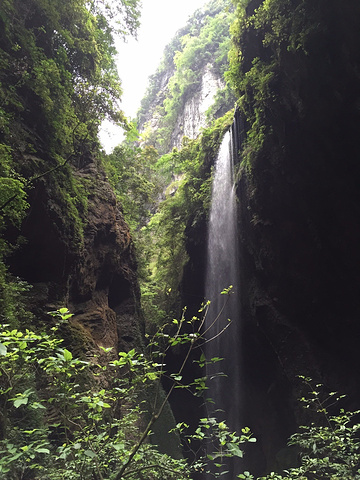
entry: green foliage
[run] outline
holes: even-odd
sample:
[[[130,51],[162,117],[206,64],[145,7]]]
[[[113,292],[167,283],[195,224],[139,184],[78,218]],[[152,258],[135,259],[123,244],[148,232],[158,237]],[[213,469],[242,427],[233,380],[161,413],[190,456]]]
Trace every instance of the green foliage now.
[[[227,66],[227,57],[230,46],[229,27],[233,17],[231,11],[231,3],[227,0],[213,0],[202,10],[198,10],[188,22],[187,26],[181,29],[166,49],[162,63],[155,74],[150,79],[150,84],[146,95],[142,102],[138,115],[139,124],[146,130],[146,122],[149,118],[149,110],[157,105],[156,110],[150,113],[158,119],[159,125],[157,131],[152,133],[146,141],[152,142],[162,154],[168,152],[175,123],[182,108],[188,98],[198,91],[205,68],[211,69],[218,78],[222,78]],[[222,111],[213,110],[217,118],[233,107],[233,97],[229,94],[221,99],[227,101],[226,106],[222,105]],[[170,76],[165,92],[162,83],[165,76]]]
[[[26,201],[26,194],[25,190],[26,186],[26,182],[14,169],[12,160],[11,149],[8,145],[0,144],[0,234],[8,223],[18,226],[23,218],[27,209],[28,205]],[[0,240],[0,255],[4,251],[5,243]]]
[[[139,228],[143,225],[150,216],[150,212],[164,187],[164,182],[154,167],[158,158],[158,154],[154,147],[146,146],[143,148],[131,146],[128,142],[124,142],[123,144],[115,148],[112,154],[106,156],[104,162],[108,177],[120,201],[125,218],[133,233],[135,234]]]
[[[224,458],[230,455],[242,456],[241,444],[251,440],[249,429],[244,429],[240,436],[230,431],[224,422],[219,422],[214,418],[202,418],[198,428],[192,433],[186,435],[186,441],[210,438],[214,441],[214,453],[206,457],[204,449],[189,463],[182,459],[176,460],[158,451],[157,447],[149,442],[153,425],[162,413],[170,395],[177,387],[186,388],[198,394],[206,387],[201,381],[187,385],[181,384],[183,371],[193,349],[203,344],[206,340],[201,333],[205,318],[204,309],[200,309],[204,316],[186,320],[184,314],[177,323],[176,332],[170,336],[168,327],[164,326],[149,340],[147,354],[140,353],[133,349],[114,356],[110,349],[103,348],[101,364],[96,357],[89,360],[76,358],[57,337],[59,326],[52,327],[52,333],[36,334],[28,330],[10,329],[3,325],[0,335],[0,433],[0,478],[9,480],[25,477],[43,479],[82,479],[95,478],[117,480],[124,478],[137,479],[144,473],[151,479],[189,479],[192,471],[204,470],[210,461],[220,468]],[[143,402],[144,392],[153,384],[158,392],[160,379],[168,374],[164,361],[166,350],[180,343],[188,348],[178,373],[170,375],[172,385],[165,399],[150,405]],[[51,314],[62,324],[68,322],[72,315],[63,308]],[[148,408],[149,422],[143,426],[144,408]],[[177,430],[183,430],[184,426],[178,425]]]
[[[16,178],[6,177],[2,177],[0,180],[0,203],[1,213],[0,222],[1,220],[0,228],[4,226],[4,221],[5,219],[18,226],[23,218],[28,205],[26,201],[26,194],[23,181]]]
[[[267,0],[261,1],[256,9],[251,8],[247,1],[239,0],[233,0],[236,7],[236,18],[231,27],[232,45],[229,55],[230,69],[225,75],[235,92],[242,117],[246,123],[246,141],[244,142],[242,156],[248,167],[252,168],[260,153],[266,149],[267,143],[273,132],[273,124],[277,122],[276,107],[279,103],[279,83],[289,82],[296,69],[289,73],[289,78],[285,77],[282,69],[285,61],[292,65],[301,64],[308,53],[309,44],[313,41],[314,35],[319,34],[323,27],[317,18],[318,12],[313,3],[306,0]]]
[[[138,352],[134,349],[114,355],[110,349],[103,348],[99,356],[88,359],[76,358],[58,337],[60,326],[70,320],[72,316],[66,307],[52,313],[58,324],[51,328],[51,333],[36,334],[27,329],[23,331],[3,325],[0,336],[0,479],[10,480],[24,477],[53,480],[68,478],[83,480],[91,477],[113,480],[141,478],[141,472],[155,479],[190,479],[193,472],[202,471],[218,477],[222,475],[224,463],[228,457],[243,457],[242,444],[256,441],[247,427],[240,432],[231,432],[224,421],[218,421],[215,417],[201,418],[199,425],[192,430],[182,421],[174,429],[194,454],[193,459],[177,460],[159,452],[158,448],[150,443],[153,426],[161,414],[170,396],[179,387],[200,395],[207,389],[207,382],[201,376],[187,384],[183,384],[183,374],[193,349],[202,347],[214,334],[203,328],[207,311],[207,304],[199,310],[200,316],[187,320],[184,312],[180,319],[163,326],[148,340],[146,352]],[[358,437],[360,425],[354,421],[359,412],[335,411],[336,404],[344,397],[333,392],[324,396],[321,385],[313,385],[312,380],[301,376],[308,391],[301,399],[305,409],[312,412],[313,422],[305,426],[290,438],[289,445],[298,446],[302,464],[282,473],[271,473],[257,480],[325,480],[360,479],[360,445]],[[167,372],[164,360],[167,351],[179,345],[185,347],[183,361],[176,373]],[[144,402],[144,392],[149,388],[156,392],[162,377],[167,377],[172,383],[165,399]],[[219,358],[207,359],[203,353],[197,363],[201,366],[223,360]],[[255,480],[251,473],[245,471],[236,478]],[[231,291],[230,287],[223,292],[226,301]],[[150,419],[144,426],[144,415]]]
[[[40,138],[50,146],[53,155],[57,154],[64,158],[82,148],[86,144],[96,141],[97,129],[102,119],[106,117],[118,121],[123,119],[117,105],[121,92],[120,83],[115,69],[112,30],[114,22],[115,9],[122,11],[125,17],[116,16],[122,23],[120,30],[133,32],[138,22],[137,0],[129,2],[118,2],[116,7],[104,7],[101,2],[78,0],[67,2],[39,0],[9,0],[0,6],[0,20],[5,30],[0,39],[0,61],[5,67],[0,75],[0,106],[4,114],[4,132],[15,125],[26,141],[35,146],[34,141],[24,128],[30,119],[26,116],[29,109],[32,113],[32,127]],[[6,136],[7,141],[13,146],[12,136]]]
[[[301,463],[299,467],[289,469],[284,475],[272,473],[258,480],[266,480],[273,479],[280,480],[290,480],[294,479],[307,480],[327,480],[360,479],[360,447],[359,436],[360,424],[354,420],[360,415],[360,410],[354,411],[346,411],[338,406],[344,396],[336,392],[324,393],[323,385],[314,383],[311,379],[301,376],[303,382],[307,392],[300,400],[304,408],[310,411],[313,418],[312,423],[300,427],[300,432],[296,433],[290,437],[289,445],[298,447]]]
[[[10,225],[19,228],[28,208],[27,198],[25,190],[26,186],[26,182],[13,168],[11,153],[11,149],[4,144],[0,144],[0,322],[5,319],[13,325],[15,325],[18,318],[24,319],[28,315],[24,306],[23,294],[29,289],[26,283],[8,274],[6,263],[6,257],[16,247],[5,240],[4,235],[6,228]],[[21,243],[21,237],[16,243]]]
[[[32,314],[28,311],[27,304],[27,300],[26,296],[31,288],[27,283],[17,278],[10,275],[7,271],[3,262],[0,266],[0,322],[6,322],[14,328],[21,324],[28,322],[32,319]]]
[[[225,422],[219,421],[213,417],[200,418],[200,423],[193,434],[185,435],[185,438],[190,444],[198,439],[202,443],[206,442],[208,450],[207,458],[219,468],[223,465],[227,458],[237,457],[242,458],[244,453],[241,449],[239,445],[249,442],[256,442],[256,440],[252,435],[248,427],[243,428],[240,435],[230,431]],[[182,433],[187,432],[188,425],[181,423],[177,425],[177,430]],[[207,474],[211,474],[211,471],[206,471]],[[215,477],[221,475],[215,473]]]
[[[201,348],[214,333],[203,329],[207,311],[206,304],[199,310],[200,316],[187,320],[184,312],[181,318],[161,327],[148,341],[146,353],[138,352],[134,349],[114,355],[110,349],[102,348],[102,353],[90,359],[77,359],[58,337],[60,325],[68,322],[72,316],[65,307],[51,314],[59,320],[50,333],[36,334],[28,330],[11,329],[4,324],[0,333],[0,479],[9,480],[24,477],[53,480],[68,478],[83,480],[92,477],[113,480],[142,478],[140,472],[147,472],[148,478],[177,480],[190,478],[193,472],[201,471],[221,477],[224,464],[229,457],[243,457],[242,444],[256,441],[247,427],[240,432],[231,432],[225,423],[213,417],[201,418],[198,426],[192,429],[182,421],[172,431],[180,434],[185,445],[195,454],[190,460],[174,459],[162,453],[150,442],[153,425],[162,413],[168,399],[177,388],[184,388],[196,395],[202,395],[208,384],[201,377],[188,384],[183,383],[184,369],[194,348]],[[271,473],[257,480],[325,480],[360,479],[360,448],[358,436],[360,425],[354,421],[360,411],[350,412],[341,409],[336,413],[334,409],[343,396],[333,393],[325,396],[321,393],[322,385],[313,385],[310,379],[301,377],[309,391],[301,399],[305,409],[312,412],[314,421],[290,437],[289,444],[298,447],[302,464],[282,473]],[[167,372],[164,360],[167,351],[179,345],[185,347],[183,362],[176,373]],[[144,391],[149,388],[157,392],[162,377],[167,377],[171,382],[170,390],[164,399],[144,403]],[[197,363],[202,366],[222,360],[218,358],[207,360],[203,353]],[[245,471],[236,477],[243,479],[255,479],[251,473]],[[231,288],[224,290],[227,299]],[[144,415],[150,419],[144,426]]]
[[[115,27],[123,33],[135,33],[139,17],[138,0],[121,1],[111,6],[99,1],[72,0],[68,2],[41,0],[6,0],[0,4],[0,154],[1,161],[0,174],[0,214],[6,216],[9,221],[19,223],[25,212],[27,190],[34,185],[36,179],[49,175],[57,176],[59,169],[75,157],[89,153],[97,143],[97,132],[100,122],[106,117],[118,122],[126,122],[118,106],[121,90],[114,62],[113,32]],[[70,208],[77,207],[73,199],[78,195],[68,191],[63,194]],[[3,222],[0,218],[0,229]],[[75,211],[73,217],[78,218]]]
[[[184,197],[178,191],[173,197],[169,196],[159,207],[159,211],[153,216],[148,224],[142,229],[139,247],[144,249],[142,254],[150,260],[149,269],[149,276],[142,281],[142,303],[147,321],[151,323],[161,324],[167,316],[172,317],[178,310],[178,286],[181,280],[183,268],[187,258],[185,247],[185,229],[186,223]]]
[[[212,119],[220,118],[226,114],[229,109],[229,106],[235,105],[235,97],[233,92],[228,82],[223,89],[219,89],[214,98],[214,102],[211,106],[206,112],[206,117],[208,124],[211,124]]]
[[[182,279],[183,268],[187,261],[186,242],[186,227],[194,226],[205,218],[209,209],[211,190],[211,165],[215,159],[224,131],[231,125],[233,112],[229,113],[216,121],[212,127],[205,130],[200,138],[195,140],[184,138],[181,150],[174,149],[171,153],[162,156],[155,165],[165,175],[172,175],[173,182],[167,187],[165,199],[159,204],[157,212],[153,215],[147,225],[142,228],[138,235],[137,244],[141,264],[148,267],[142,270],[143,275],[141,279],[142,303],[147,321],[159,325],[165,320],[178,315],[179,311],[179,286]]]
[[[316,415],[318,421],[302,427],[300,432],[291,436],[289,445],[297,445],[302,453],[302,465],[295,474],[305,476],[309,479],[329,479],[360,478],[360,444],[358,436],[360,424],[355,422],[355,417],[360,414],[360,410],[350,412],[340,408],[335,415],[331,413],[344,396],[331,391],[327,396],[323,393],[321,384],[314,385],[310,378],[301,377],[308,389],[307,396],[301,398],[304,408],[309,409]]]

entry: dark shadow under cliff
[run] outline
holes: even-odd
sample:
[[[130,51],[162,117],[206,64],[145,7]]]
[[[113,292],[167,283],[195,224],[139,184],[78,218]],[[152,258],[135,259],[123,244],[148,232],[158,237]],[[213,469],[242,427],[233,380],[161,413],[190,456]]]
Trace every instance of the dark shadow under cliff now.
[[[360,336],[360,163],[358,159],[358,142],[360,127],[360,7],[356,1],[341,3],[319,1],[293,2],[293,8],[300,5],[304,32],[309,27],[304,48],[292,49],[282,42],[277,49],[263,46],[263,38],[272,28],[269,23],[263,30],[248,26],[236,40],[242,52],[239,79],[250,71],[256,58],[272,71],[268,85],[268,98],[263,100],[258,118],[254,113],[259,106],[259,85],[243,84],[238,89],[244,95],[240,102],[245,125],[245,139],[238,191],[240,203],[240,232],[243,333],[241,343],[244,368],[244,402],[243,417],[258,439],[258,445],[247,452],[245,461],[255,474],[286,466],[280,459],[288,437],[306,419],[297,400],[302,393],[296,375],[309,375],[327,388],[349,395],[342,406],[358,409],[360,363],[358,340]],[[188,230],[190,263],[185,272],[184,283],[189,301],[192,294],[202,295],[205,261],[206,229],[204,224],[201,231]],[[299,18],[286,8],[283,13],[295,23]],[[258,139],[254,133],[254,122],[261,118]],[[248,14],[254,13],[254,7],[262,2],[250,2]],[[265,135],[260,146],[260,133]]]

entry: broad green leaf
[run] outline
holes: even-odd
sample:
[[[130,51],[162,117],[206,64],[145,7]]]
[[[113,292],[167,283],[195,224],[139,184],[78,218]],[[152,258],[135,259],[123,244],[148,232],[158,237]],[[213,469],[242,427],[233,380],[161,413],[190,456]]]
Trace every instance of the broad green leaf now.
[[[17,408],[21,406],[22,405],[26,405],[28,402],[29,398],[27,397],[18,397],[14,402],[14,407]]]
[[[11,457],[6,461],[10,462],[8,463],[13,462],[19,458],[23,455],[23,452],[20,452]]]
[[[117,451],[119,451],[124,450],[125,446],[124,443],[115,443],[114,445],[113,443],[113,448]]]
[[[95,458],[96,456],[96,455],[93,451],[89,450],[85,450],[84,453],[87,456],[91,458]]]
[[[50,454],[50,450],[46,448],[41,447],[39,448],[35,448],[35,451],[38,453]]]
[[[106,353],[111,352],[109,351],[113,350],[113,347],[108,347],[108,348],[101,346],[100,345],[100,349],[104,351]]]
[[[218,357],[213,357],[212,356],[211,361],[215,363],[216,362],[218,362],[224,360],[224,358]]]
[[[36,410],[37,409],[46,409],[46,407],[39,402],[35,402],[31,404],[30,407],[31,408]]]
[[[228,449],[231,454],[238,457],[242,458],[243,457],[243,453],[242,451],[236,444],[232,443],[228,443],[227,446]]]
[[[72,353],[69,350],[65,349],[63,351],[63,356],[66,362],[67,361],[71,361],[73,357]]]
[[[0,355],[5,356],[6,356],[7,352],[7,347],[2,343],[0,343]]]

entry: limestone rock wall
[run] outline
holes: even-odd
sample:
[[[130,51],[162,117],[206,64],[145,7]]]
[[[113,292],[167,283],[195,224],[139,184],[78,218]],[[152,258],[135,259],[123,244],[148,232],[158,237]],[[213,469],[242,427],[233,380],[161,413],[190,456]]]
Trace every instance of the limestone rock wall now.
[[[199,80],[189,87],[186,92],[179,100],[181,104],[178,110],[177,115],[170,134],[165,143],[161,131],[168,126],[164,124],[164,101],[170,97],[168,84],[174,74],[175,69],[164,70],[158,80],[158,87],[156,96],[150,104],[147,111],[142,113],[139,123],[139,129],[140,133],[144,134],[144,143],[154,145],[162,155],[175,148],[181,148],[182,140],[184,136],[193,139],[197,138],[203,128],[208,127],[208,120],[206,114],[207,110],[214,104],[216,94],[225,87],[225,83],[221,76],[214,70],[210,64],[206,64],[197,74]],[[224,103],[223,108],[231,109],[233,104],[225,105]]]
[[[62,204],[62,199],[52,181],[45,177],[41,179],[30,194],[30,209],[21,231],[26,240],[23,246],[17,250],[10,260],[10,271],[34,285],[30,293],[32,309],[38,317],[44,321],[50,321],[45,312],[64,306],[68,307],[74,315],[70,321],[70,342],[82,351],[97,351],[99,346],[114,348],[115,355],[118,350],[126,350],[142,344],[142,320],[140,310],[140,296],[136,273],[135,253],[128,226],[125,222],[120,207],[101,167],[95,158],[88,157],[72,168],[72,176],[88,186],[86,212],[81,213],[84,226],[82,243],[77,242],[73,235],[71,224],[73,220]]]
[[[269,86],[270,96],[265,108],[264,122],[266,134],[262,147],[251,157],[251,168],[243,166],[238,191],[241,206],[240,231],[243,313],[244,333],[241,341],[245,368],[245,417],[253,429],[263,456],[263,468],[274,468],[277,453],[286,445],[286,437],[308,420],[297,399],[304,394],[296,375],[308,375],[329,390],[348,394],[344,407],[358,409],[360,361],[356,342],[360,335],[359,316],[360,255],[358,246],[360,239],[360,171],[358,159],[358,133],[360,129],[359,101],[360,97],[359,80],[360,53],[358,48],[360,12],[357,2],[349,2],[346,9],[334,2],[318,1],[314,12],[314,2],[303,2],[319,24],[306,43],[306,52],[283,50]],[[259,57],[265,63],[272,62],[271,52],[262,48],[259,32],[250,29],[244,41],[245,68],[250,68],[252,56]],[[260,466],[261,455],[257,455],[253,462]]]
[[[201,76],[201,81],[199,89],[185,101],[184,106],[177,119],[172,135],[172,143],[171,147],[181,148],[182,138],[185,136],[191,139],[196,138],[200,133],[202,128],[207,127],[206,111],[210,108],[214,101],[215,96],[218,90],[225,87],[224,81],[216,76],[211,69],[209,64],[204,69]]]

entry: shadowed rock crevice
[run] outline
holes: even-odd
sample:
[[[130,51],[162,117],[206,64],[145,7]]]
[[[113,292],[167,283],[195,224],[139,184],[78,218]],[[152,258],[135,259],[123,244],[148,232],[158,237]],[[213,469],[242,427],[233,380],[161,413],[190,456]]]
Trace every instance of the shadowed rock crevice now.
[[[67,209],[60,191],[56,188],[52,178],[40,181],[29,197],[30,208],[27,217],[23,223],[21,233],[25,240],[12,256],[10,268],[12,272],[30,283],[35,283],[43,287],[34,288],[31,301],[37,314],[42,315],[49,310],[67,306],[74,315],[70,321],[70,326],[76,331],[79,344],[84,340],[95,349],[99,346],[127,349],[142,345],[142,319],[140,311],[140,294],[137,279],[135,253],[128,226],[125,222],[114,194],[100,166],[91,156],[85,160],[72,162],[81,168],[72,167],[72,174],[82,184],[87,186],[85,197],[86,210],[78,210],[78,220],[83,232],[81,238],[74,237],[75,227]]]

